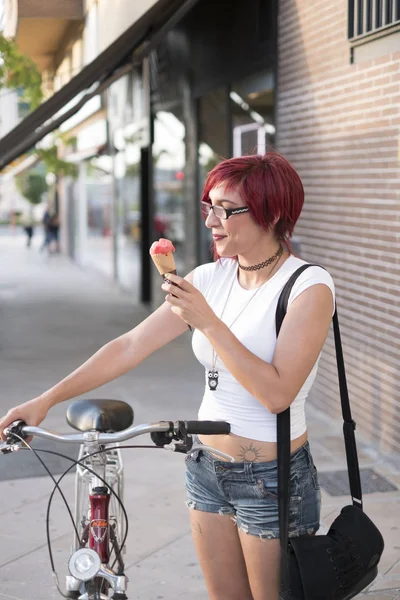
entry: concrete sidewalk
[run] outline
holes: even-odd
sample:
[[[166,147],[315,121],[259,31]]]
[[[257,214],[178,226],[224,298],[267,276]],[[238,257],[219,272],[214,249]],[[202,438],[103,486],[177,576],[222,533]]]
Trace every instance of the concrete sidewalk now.
[[[41,255],[36,247],[26,250],[23,236],[2,235],[0,239],[0,411],[3,415],[8,407],[37,395],[78,366],[103,344],[134,326],[148,315],[145,308],[132,306],[129,298],[100,276],[79,270],[64,257]],[[192,544],[184,498],[184,464],[182,456],[162,451],[136,450],[124,453],[126,478],[125,503],[130,519],[128,550],[125,558],[130,579],[128,597],[135,600],[178,599],[206,600],[207,594]],[[51,577],[45,535],[45,517],[48,497],[52,487],[50,479],[41,475],[37,465],[27,460],[22,453],[0,458],[0,599],[35,600],[59,598]],[[134,371],[88,396],[118,398],[133,404],[136,424],[163,419],[195,419],[204,380],[203,372],[192,355],[188,333],[151,357]],[[365,494],[365,510],[383,532],[386,545],[378,578],[362,596],[371,599],[400,599],[400,471],[395,461],[383,460],[363,441],[357,432],[361,468],[373,470],[368,485],[381,475],[394,491]],[[312,407],[308,407],[309,430],[314,457],[322,478],[329,486],[329,474],[345,469],[341,424],[330,421]],[[66,571],[72,532],[63,503],[57,498],[52,512],[51,531],[55,559],[61,584]],[[349,496],[331,496],[323,489],[323,533],[343,505],[349,502]],[[47,427],[66,433],[65,413],[66,405],[59,405],[52,410],[45,422]],[[73,477],[69,475],[63,488],[69,500],[73,498]]]

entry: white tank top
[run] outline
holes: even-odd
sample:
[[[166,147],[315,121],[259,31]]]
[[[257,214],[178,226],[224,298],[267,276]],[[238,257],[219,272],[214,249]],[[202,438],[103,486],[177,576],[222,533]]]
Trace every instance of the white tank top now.
[[[221,361],[217,358],[216,368],[219,373],[218,388],[212,391],[208,386],[207,373],[213,366],[213,349],[207,338],[200,332],[195,330],[192,340],[192,345],[195,356],[205,369],[205,391],[198,415],[199,420],[223,420],[230,423],[232,433],[243,437],[266,442],[276,442],[276,415],[271,413],[234,378]],[[276,345],[275,314],[279,296],[290,275],[298,268],[306,262],[291,255],[276,273],[259,290],[232,326],[231,331],[246,348],[267,363],[271,363]],[[237,259],[221,259],[215,262],[199,266],[194,271],[194,285],[204,296],[216,315],[220,317],[231,288],[231,292],[221,321],[229,326],[254,294],[255,290],[246,290],[240,286],[237,276]],[[316,376],[319,357],[304,384],[291,406],[291,440],[296,439],[306,431],[304,404]],[[300,294],[309,287],[316,284],[324,284],[329,287],[335,300],[334,282],[328,272],[319,267],[309,267],[299,276],[292,289],[288,305]]]

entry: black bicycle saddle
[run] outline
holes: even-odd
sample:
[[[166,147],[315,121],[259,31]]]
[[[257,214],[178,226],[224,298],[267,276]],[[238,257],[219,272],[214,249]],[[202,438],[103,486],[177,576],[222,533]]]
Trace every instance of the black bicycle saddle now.
[[[116,432],[124,430],[133,424],[134,418],[134,413],[132,407],[124,401],[108,399],[87,399],[75,401],[69,405],[66,414],[67,423],[73,428],[83,432],[93,430],[101,432]]]

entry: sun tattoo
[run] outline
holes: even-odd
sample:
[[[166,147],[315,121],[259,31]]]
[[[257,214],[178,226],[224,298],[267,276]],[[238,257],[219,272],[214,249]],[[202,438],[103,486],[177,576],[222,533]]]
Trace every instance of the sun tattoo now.
[[[260,460],[264,457],[263,456],[260,449],[258,448],[251,442],[249,446],[241,446],[241,450],[238,452],[238,456],[242,459],[243,462],[252,462]]]

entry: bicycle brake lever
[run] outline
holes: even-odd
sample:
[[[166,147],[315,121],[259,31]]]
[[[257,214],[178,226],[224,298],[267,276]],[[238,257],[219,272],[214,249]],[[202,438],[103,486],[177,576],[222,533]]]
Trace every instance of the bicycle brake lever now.
[[[10,444],[6,442],[2,442],[4,443],[0,444],[0,454],[5,455],[15,451],[19,450],[20,448],[19,444]]]
[[[169,430],[162,432],[152,432],[150,435],[152,440],[155,445],[176,452],[186,453],[191,450],[193,444],[193,440],[191,435],[187,433],[185,424],[182,420],[175,423],[171,422],[165,422],[169,424]]]
[[[181,443],[171,443],[167,445],[164,446],[164,449],[170,450],[174,452],[177,452],[185,454],[189,453],[191,450],[192,444],[190,443],[188,444],[183,442]]]
[[[193,443],[193,439],[191,435],[187,433],[186,426],[183,421],[178,421],[176,424],[178,430],[177,439],[181,440],[181,443],[176,443],[172,445],[174,452],[187,453],[192,449]]]

